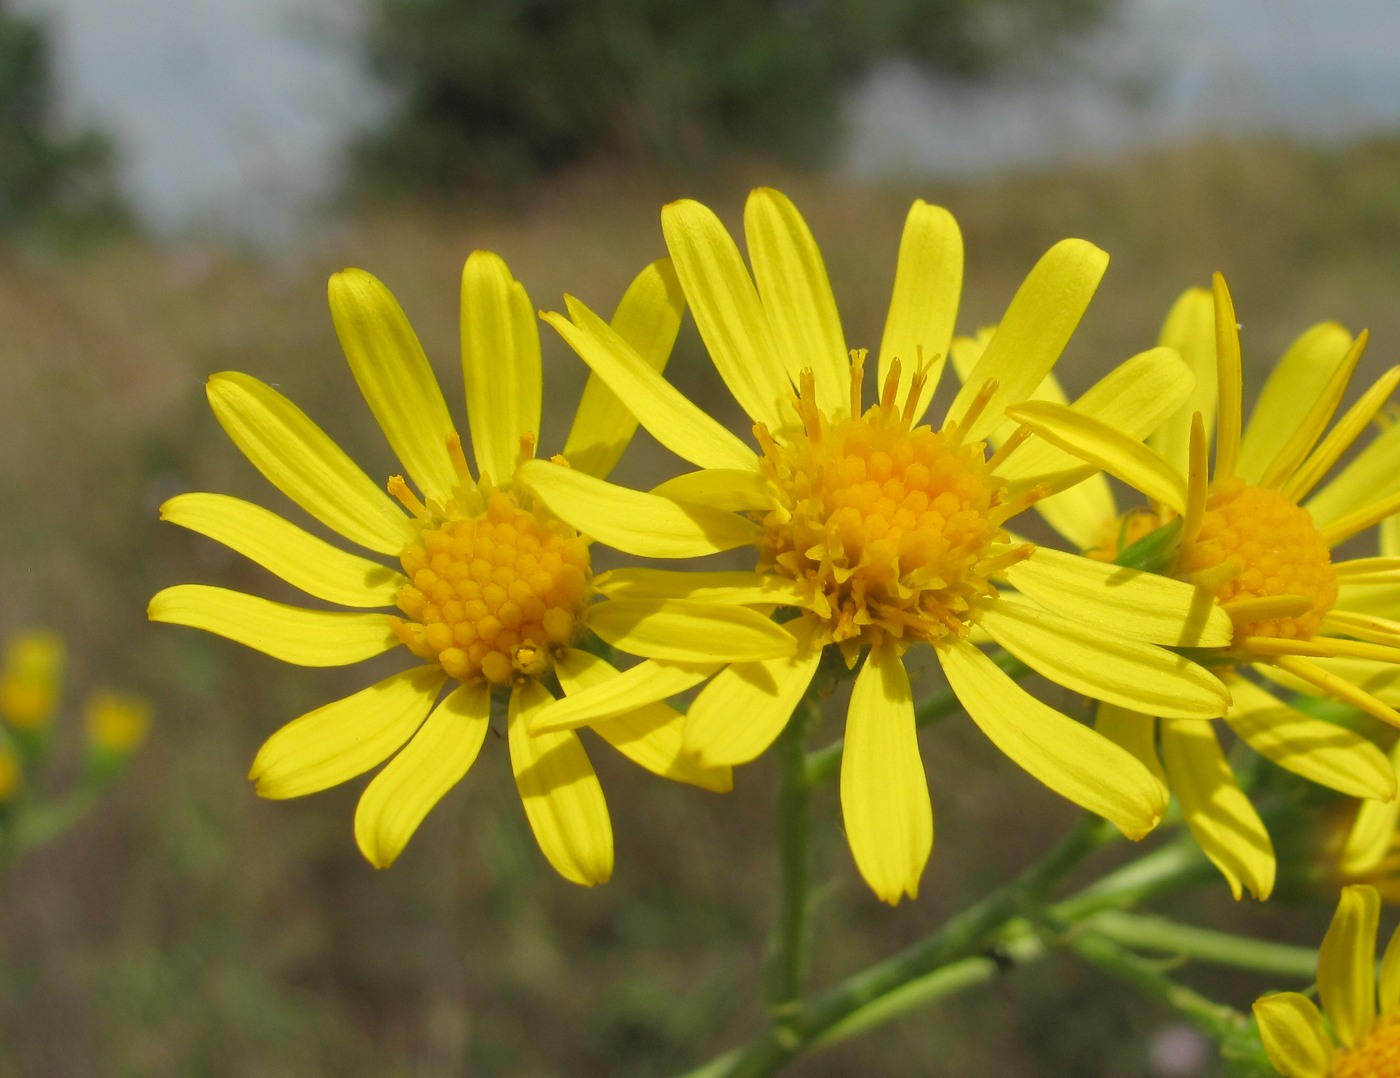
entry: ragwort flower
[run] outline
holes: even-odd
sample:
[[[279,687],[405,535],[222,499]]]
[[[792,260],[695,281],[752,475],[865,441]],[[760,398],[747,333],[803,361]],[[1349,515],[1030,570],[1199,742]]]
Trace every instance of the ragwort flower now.
[[[738,764],[754,758],[776,739],[812,680],[825,647],[836,646],[852,668],[864,657],[849,703],[840,787],[845,827],[858,869],[880,898],[892,903],[915,893],[933,841],[933,818],[903,654],[912,646],[929,644],[971,717],[1001,750],[1049,787],[1139,837],[1156,823],[1165,804],[1158,783],[1129,753],[1028,694],[968,639],[974,624],[1032,667],[1071,689],[1131,706],[1153,703],[1185,718],[1215,713],[1227,699],[1216,678],[1153,643],[1226,642],[1229,621],[1184,586],[1012,541],[1003,525],[1044,493],[1041,476],[1010,483],[1001,471],[1014,446],[988,457],[983,444],[1008,407],[1041,382],[1073,332],[1107,263],[1105,254],[1083,240],[1060,243],[1043,258],[1017,293],[976,377],[953,402],[939,430],[921,423],[948,351],[961,288],[963,243],[950,214],[919,201],[908,214],[878,366],[880,399],[862,407],[863,351],[848,351],[821,255],[802,217],[785,197],[766,188],[751,195],[744,214],[752,277],[728,232],[709,209],[688,200],[664,208],[665,237],[701,335],[724,382],[753,421],[758,453],[681,395],[581,303],[569,301],[570,318],[545,315],[659,441],[700,468],[662,485],[650,499],[538,461],[523,466],[520,480],[579,530],[638,555],[707,554],[745,544],[754,548],[754,571],[725,573],[621,570],[598,583],[608,593],[797,609],[786,625],[799,644],[793,657],[734,664],[641,663],[604,688],[546,708],[534,729],[562,730],[709,680],[686,714],[685,743],[710,764]],[[1085,406],[1142,437],[1190,387],[1190,376],[1178,358],[1162,348],[1141,357]],[[749,522],[745,538],[707,534],[702,514],[717,507],[738,512]],[[1002,590],[1018,572],[1045,582],[1041,604]],[[678,500],[698,517],[688,529],[666,523]],[[1062,475],[1083,476],[1082,463],[1051,449]]]
[[[1278,1072],[1288,1078],[1389,1078],[1400,1073],[1400,931],[1392,935],[1377,973],[1376,952],[1380,899],[1375,889],[1366,884],[1345,887],[1318,954],[1317,988],[1321,1009],[1308,996],[1292,991],[1261,996],[1253,1006],[1265,1051]]]
[[[1233,622],[1232,640],[1209,656],[1225,676],[1234,703],[1222,716],[1235,733],[1263,756],[1313,781],[1354,796],[1391,801],[1396,793],[1395,770],[1365,737],[1294,708],[1239,672],[1246,668],[1296,691],[1329,696],[1400,726],[1400,713],[1365,686],[1392,676],[1400,659],[1400,626],[1384,590],[1400,581],[1400,561],[1389,557],[1332,562],[1332,548],[1400,510],[1400,473],[1395,470],[1396,431],[1386,430],[1325,486],[1318,485],[1378,413],[1400,380],[1400,367],[1383,374],[1324,436],[1367,340],[1331,323],[1317,325],[1298,338],[1270,376],[1247,427],[1242,424],[1240,343],[1234,309],[1224,279],[1216,275],[1213,293],[1193,289],[1181,298],[1165,322],[1162,339],[1190,358],[1200,374],[1196,398],[1163,425],[1146,445],[1055,402],[1018,404],[1009,413],[1036,433],[1123,480],[1146,496],[1148,504],[1119,516],[1105,487],[1088,484],[1066,496],[1076,502],[1055,506],[1049,517],[1072,539],[1099,557],[1112,558],[1137,541],[1161,572],[1196,585],[1220,600]],[[1239,897],[1243,887],[1262,899],[1272,890],[1276,865],[1270,835],[1231,770],[1212,724],[1150,721],[1158,713],[1103,705],[1096,727],[1141,758],[1176,795],[1189,828]],[[1205,420],[1216,415],[1215,466],[1209,469]]]
[[[355,816],[356,842],[370,862],[384,868],[399,854],[426,813],[472,766],[489,728],[492,689],[508,690],[507,743],[518,790],[539,847],[562,876],[585,885],[608,879],[613,859],[611,824],[598,780],[574,731],[529,736],[529,721],[552,700],[552,677],[568,692],[606,681],[616,670],[578,644],[590,632],[633,654],[685,659],[769,658],[791,652],[791,640],[755,611],[721,613],[684,603],[597,602],[588,542],[515,483],[518,468],[533,457],[540,423],[542,371],[536,318],[524,290],[498,256],[478,251],[468,259],[462,275],[462,357],[475,477],[426,357],[403,312],[385,286],[365,272],[350,269],[332,277],[328,295],[337,333],[363,396],[418,492],[400,475],[388,479],[389,496],[296,406],[267,385],[239,372],[214,375],[207,387],[212,408],[228,434],[265,477],[326,527],[374,553],[398,560],[395,567],[339,549],[252,503],[213,493],[179,495],[162,507],[163,518],[220,541],[315,597],[357,612],[299,608],[216,587],[186,584],[163,590],[149,604],[152,619],[206,629],[300,666],[340,666],[401,646],[416,659],[411,667],[295,720],[274,734],[257,755],[250,774],[262,796],[284,799],[328,788],[389,760],[361,796]],[[726,768],[699,762],[683,749],[679,714],[660,705],[637,708],[592,728],[619,751],[657,773],[713,789],[729,788]],[[645,269],[622,300],[611,325],[657,367],[665,365],[684,303],[668,262]],[[606,475],[635,431],[635,422],[604,385],[587,386],[563,453],[582,474]]]

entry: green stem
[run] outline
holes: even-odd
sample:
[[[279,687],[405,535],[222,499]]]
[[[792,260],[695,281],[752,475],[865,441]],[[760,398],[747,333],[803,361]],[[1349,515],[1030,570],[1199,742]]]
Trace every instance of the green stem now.
[[[810,811],[811,789],[805,766],[804,736],[816,713],[817,705],[810,693],[798,707],[779,740],[777,750],[781,771],[778,811],[781,866],[781,900],[779,925],[769,973],[769,998],[771,1018],[776,1026],[785,1026],[800,1004],[802,981],[806,966],[810,899]]]
[[[1315,949],[1240,937],[1228,933],[1170,922],[1162,918],[1116,910],[1104,910],[1091,916],[1083,924],[1095,934],[1125,947],[1159,952],[1169,956],[1193,958],[1208,963],[1298,978],[1309,982],[1315,977],[1318,956]]]
[[[838,771],[844,750],[844,741],[840,739],[808,754],[806,760],[808,780],[813,785],[829,780]],[[916,725],[921,727],[938,721],[962,710],[961,700],[949,689],[932,696],[915,708]],[[1003,650],[991,654],[992,661],[1012,678],[1021,678],[1031,671],[1018,659]]]

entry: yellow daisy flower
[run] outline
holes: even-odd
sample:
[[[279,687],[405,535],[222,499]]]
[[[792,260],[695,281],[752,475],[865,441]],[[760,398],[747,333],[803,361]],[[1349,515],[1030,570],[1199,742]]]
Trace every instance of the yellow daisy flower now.
[[[1278,1072],[1288,1078],[1387,1078],[1400,1073],[1400,932],[1393,934],[1380,964],[1378,979],[1375,958],[1380,902],[1376,889],[1365,884],[1345,887],[1318,956],[1317,989],[1321,1009],[1308,996],[1292,991],[1261,996],[1253,1006],[1265,1051]]]
[[[913,698],[903,656],[913,645],[929,645],[973,719],[1000,749],[1046,785],[1138,837],[1155,825],[1165,805],[1160,786],[1138,761],[1087,727],[1033,698],[968,639],[974,624],[1031,667],[1069,688],[1129,706],[1151,704],[1186,718],[1217,713],[1228,699],[1215,677],[1154,644],[1226,643],[1229,620],[1180,584],[1013,541],[1002,526],[1057,482],[1083,477],[1082,463],[1050,449],[1046,473],[1007,480],[1003,469],[1015,446],[988,457],[983,444],[1008,407],[1043,380],[1075,328],[1106,266],[1107,255],[1082,240],[1059,243],[1034,268],[1012,302],[974,380],[955,398],[939,430],[921,423],[948,351],[961,288],[962,237],[947,211],[918,201],[907,218],[878,365],[881,399],[866,410],[862,404],[863,351],[849,352],[819,249],[796,208],[781,193],[754,191],[744,211],[752,277],[730,235],[708,208],[686,200],[663,209],[664,235],[701,334],[725,384],[754,422],[757,452],[674,389],[586,307],[570,299],[570,317],[545,316],[663,444],[698,467],[644,496],[538,461],[522,466],[519,481],[579,530],[639,556],[703,555],[740,545],[709,529],[707,511],[734,510],[758,563],[751,572],[619,571],[598,584],[607,594],[796,609],[794,656],[754,662],[695,664],[644,662],[600,689],[542,710],[532,729],[564,730],[709,680],[688,710],[684,743],[711,765],[744,763],[773,743],[815,675],[824,648],[834,644],[852,667],[865,655],[849,701],[840,790],[846,832],[859,870],[878,896],[891,904],[915,893],[934,838],[931,801],[916,736]],[[1158,348],[1105,382],[1083,406],[1143,436],[1189,389],[1191,377],[1177,356]],[[1002,589],[1023,579],[1042,583],[1035,602]],[[683,502],[689,523],[670,520]]]
[[[1251,748],[1287,769],[1349,795],[1390,801],[1396,795],[1396,771],[1370,741],[1338,725],[1297,710],[1237,671],[1247,668],[1290,689],[1333,697],[1398,725],[1400,713],[1364,686],[1400,663],[1400,623],[1378,614],[1385,586],[1400,581],[1400,561],[1390,558],[1332,562],[1332,548],[1400,510],[1400,476],[1393,467],[1397,438],[1388,430],[1320,490],[1317,485],[1369,424],[1400,380],[1400,367],[1385,373],[1323,437],[1367,341],[1333,324],[1317,325],[1300,336],[1273,371],[1246,428],[1242,422],[1240,345],[1234,308],[1223,278],[1216,276],[1213,293],[1193,289],[1179,300],[1164,325],[1162,340],[1189,358],[1200,374],[1196,397],[1158,430],[1147,445],[1052,401],[1024,403],[1007,410],[1016,421],[1144,493],[1149,505],[1119,516],[1105,485],[1084,484],[1047,515],[1069,538],[1102,558],[1111,558],[1138,539],[1160,571],[1200,587],[1223,603],[1234,625],[1232,640],[1208,658],[1220,665],[1234,701],[1222,718]],[[1268,832],[1232,772],[1212,725],[1150,721],[1155,711],[1103,705],[1096,727],[1139,757],[1176,794],[1187,824],[1234,891],[1267,898],[1275,879],[1275,856]],[[1214,473],[1208,468],[1205,418],[1216,415]]]
[[[391,292],[366,272],[350,269],[332,277],[328,296],[338,336],[362,394],[418,492],[400,475],[388,479],[389,496],[296,406],[264,383],[238,372],[214,375],[207,386],[212,409],[230,437],[265,477],[326,527],[371,552],[398,560],[396,566],[343,551],[255,504],[212,493],[183,494],[162,506],[163,518],[222,542],[312,596],[355,612],[299,608],[228,590],[192,584],[167,588],[150,601],[151,619],[205,629],[300,666],[340,666],[401,646],[416,659],[412,667],[292,721],[272,736],[257,755],[250,773],[262,797],[290,798],[336,785],[389,760],[361,796],[354,821],[357,844],[374,866],[385,867],[397,857],[426,813],[472,766],[489,728],[492,689],[508,690],[507,743],[518,790],[539,847],[562,876],[584,885],[608,879],[613,863],[612,829],[600,786],[577,735],[568,731],[529,737],[528,724],[551,700],[554,679],[568,693],[609,680],[615,668],[578,645],[589,632],[634,655],[696,661],[773,659],[792,652],[792,641],[767,619],[745,608],[721,613],[684,602],[597,602],[588,542],[516,483],[517,471],[534,456],[541,411],[542,371],[536,318],[525,291],[499,257],[478,250],[467,260],[462,276],[462,360],[476,477],[420,344]],[[636,763],[669,777],[721,791],[731,784],[725,767],[699,762],[683,748],[680,715],[662,705],[634,709],[592,729]],[[667,360],[684,305],[673,270],[663,260],[640,274],[619,305],[611,326],[658,370]],[[586,389],[563,452],[582,475],[605,476],[635,431],[635,422],[605,386],[593,381]],[[738,531],[724,514],[710,514],[716,534]]]

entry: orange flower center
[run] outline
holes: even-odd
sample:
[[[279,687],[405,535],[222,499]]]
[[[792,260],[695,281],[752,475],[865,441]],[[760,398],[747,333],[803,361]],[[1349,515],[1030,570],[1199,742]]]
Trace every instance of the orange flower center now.
[[[463,682],[480,678],[503,686],[522,676],[535,678],[551,669],[554,651],[572,642],[589,595],[590,563],[587,545],[571,528],[521,508],[511,493],[496,490],[487,495],[484,509],[475,515],[423,527],[418,541],[405,548],[400,559],[410,583],[400,588],[396,603],[407,619],[391,618],[396,635],[415,655],[439,665],[451,676]]]
[[[988,575],[1030,553],[1028,547],[992,555],[993,546],[1007,541],[1001,522],[1024,505],[1007,505],[1004,481],[994,475],[981,442],[963,444],[956,429],[936,432],[927,426],[911,427],[911,409],[896,406],[897,370],[892,371],[880,403],[859,414],[859,384],[864,354],[853,355],[852,418],[829,420],[816,409],[812,379],[806,375],[795,405],[804,427],[779,444],[762,424],[756,429],[763,451],[763,467],[775,491],[774,507],[763,515],[759,570],[789,576],[808,592],[808,615],[824,622],[825,640],[845,645],[849,660],[860,647],[887,640],[934,642],[951,633],[965,636],[976,599],[996,594]]]
[[[1355,1047],[1342,1051],[1333,1058],[1329,1071],[1332,1078],[1400,1078],[1400,1014],[1392,1013],[1381,1017],[1364,1039]]]
[[[1337,599],[1338,585],[1327,544],[1308,512],[1275,490],[1254,487],[1235,477],[1211,490],[1199,535],[1178,557],[1176,575],[1193,578],[1209,584],[1220,602],[1227,604],[1244,600],[1295,596],[1311,601],[1307,610],[1296,615],[1235,622],[1235,637],[1258,636],[1298,639],[1312,638]]]

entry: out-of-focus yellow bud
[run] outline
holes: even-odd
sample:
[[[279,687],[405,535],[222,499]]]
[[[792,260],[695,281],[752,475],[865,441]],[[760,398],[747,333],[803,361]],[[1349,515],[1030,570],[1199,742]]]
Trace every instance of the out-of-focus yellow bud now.
[[[0,741],[0,806],[7,804],[17,795],[23,784],[23,762],[16,748],[7,737]]]
[[[56,710],[64,664],[64,646],[60,637],[48,631],[34,631],[16,634],[8,641],[0,667],[0,717],[16,730],[37,731],[47,726]]]
[[[97,691],[88,698],[84,714],[86,736],[90,749],[96,753],[127,756],[145,740],[151,721],[151,707],[145,699],[108,691]]]

